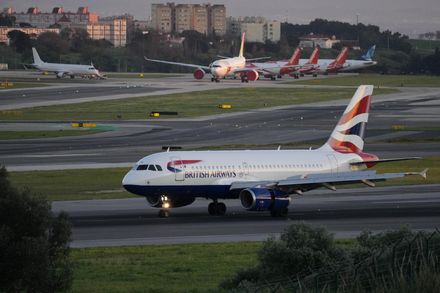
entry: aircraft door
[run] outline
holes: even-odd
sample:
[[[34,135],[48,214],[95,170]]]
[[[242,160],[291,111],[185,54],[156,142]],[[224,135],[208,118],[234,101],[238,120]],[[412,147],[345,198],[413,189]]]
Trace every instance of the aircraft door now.
[[[245,162],[242,163],[242,168],[244,176],[250,175],[249,174],[249,167],[247,163]]]
[[[172,157],[171,156],[169,166],[172,168],[168,168],[175,174],[175,181],[184,181],[185,177],[185,173],[186,167],[180,157]]]
[[[338,173],[338,163],[336,158],[335,155],[330,154],[332,155],[327,155],[327,157],[329,161],[331,168],[332,173]]]

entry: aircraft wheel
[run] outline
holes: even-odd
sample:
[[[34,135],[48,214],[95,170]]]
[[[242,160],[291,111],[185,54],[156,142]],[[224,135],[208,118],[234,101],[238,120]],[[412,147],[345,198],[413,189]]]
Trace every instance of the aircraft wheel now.
[[[299,75],[302,77],[304,77],[304,74],[302,73]]]
[[[72,75],[70,77],[71,79],[75,79],[73,78],[76,76]]]
[[[161,209],[158,214],[160,218],[168,218],[170,214],[171,213],[167,210],[165,210]]]
[[[215,204],[216,203],[213,202],[209,203],[208,208],[208,213],[211,215],[215,215]]]
[[[226,211],[226,205],[223,203],[221,202],[217,204],[217,215],[221,216],[225,215]]]
[[[317,75],[318,74],[313,74],[313,78],[314,76],[316,79]]]
[[[275,76],[271,76],[271,78],[269,78],[273,81],[277,79],[276,78]]]
[[[218,83],[221,81],[217,78],[216,80],[215,78],[215,82]]]
[[[212,202],[208,205],[208,212],[210,215],[223,216],[226,212],[226,206],[224,203]]]
[[[213,81],[215,80],[213,76],[211,79],[211,82],[215,82]]]

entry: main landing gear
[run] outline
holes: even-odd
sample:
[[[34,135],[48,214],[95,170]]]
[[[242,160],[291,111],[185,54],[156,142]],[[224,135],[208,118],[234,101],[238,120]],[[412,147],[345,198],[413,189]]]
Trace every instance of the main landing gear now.
[[[226,205],[223,203],[216,200],[215,200],[208,205],[208,211],[210,215],[212,215],[223,216],[226,212]]]
[[[217,83],[221,81],[217,78],[213,77],[211,78],[211,82],[216,82]]]
[[[241,82],[244,83],[248,83],[249,81],[244,74],[243,76],[242,74],[241,78]]]

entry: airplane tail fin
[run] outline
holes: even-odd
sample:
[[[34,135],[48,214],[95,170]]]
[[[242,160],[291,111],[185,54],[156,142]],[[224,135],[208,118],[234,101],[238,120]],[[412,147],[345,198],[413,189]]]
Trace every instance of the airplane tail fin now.
[[[343,65],[345,62],[348,56],[349,50],[347,47],[344,47],[340,53],[335,60],[335,63],[338,65]]]
[[[300,56],[302,51],[300,48],[296,48],[288,63],[288,65],[298,65],[299,63]]]
[[[373,56],[374,56],[376,45],[373,45],[373,46],[369,48],[365,54],[361,56],[362,59],[366,61],[372,61]]]
[[[245,32],[242,33],[241,44],[239,53],[239,57],[243,57],[244,55],[244,48],[245,36]]]
[[[307,63],[310,64],[316,64],[318,63],[319,55],[319,47],[316,47],[313,51]]]
[[[364,136],[366,124],[368,120],[370,106],[374,85],[360,85],[358,88],[333,131],[330,137],[324,146],[327,146],[336,151],[346,153],[358,153],[362,152],[364,145]]]
[[[33,46],[32,50],[34,62],[35,65],[38,65],[44,63],[41,59],[36,49]]]

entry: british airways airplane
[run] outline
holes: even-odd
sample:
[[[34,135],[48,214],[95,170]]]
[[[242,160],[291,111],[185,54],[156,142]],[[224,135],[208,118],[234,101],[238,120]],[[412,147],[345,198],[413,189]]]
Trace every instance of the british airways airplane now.
[[[386,159],[380,159],[375,155],[363,152],[365,127],[368,119],[373,86],[363,85],[358,88],[328,140],[323,146],[315,150],[242,150],[220,151],[187,151],[163,152],[150,155],[141,159],[124,177],[122,183],[126,190],[137,195],[145,196],[151,206],[161,208],[159,216],[168,217],[170,208],[182,207],[194,203],[196,196],[213,200],[207,208],[210,215],[225,215],[226,207],[219,199],[240,199],[243,208],[250,211],[270,211],[272,216],[286,216],[292,195],[300,195],[307,191],[323,187],[335,191],[337,185],[346,184],[363,183],[368,186],[375,186],[374,182],[411,175],[419,175],[426,178],[427,168],[421,172],[387,173],[379,174],[372,170],[365,170],[379,163],[413,159],[417,157]]]

